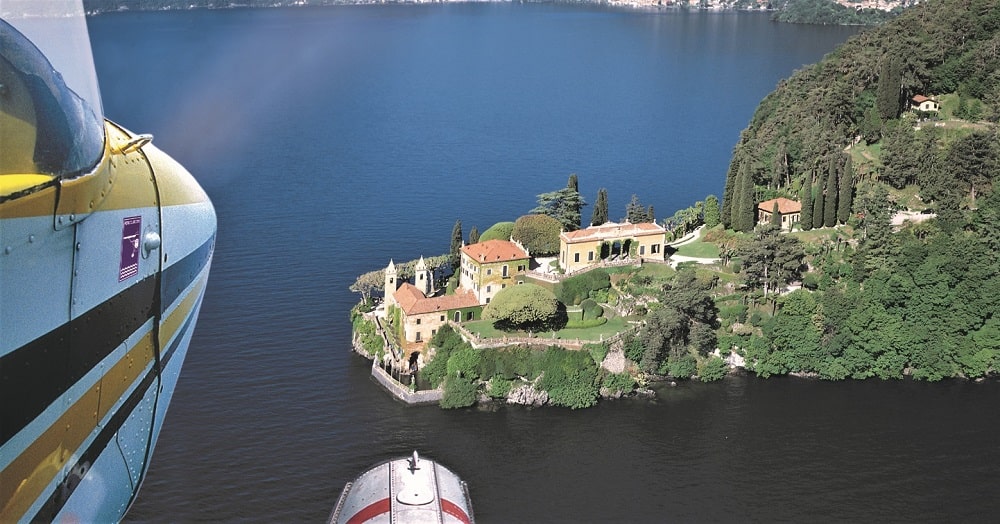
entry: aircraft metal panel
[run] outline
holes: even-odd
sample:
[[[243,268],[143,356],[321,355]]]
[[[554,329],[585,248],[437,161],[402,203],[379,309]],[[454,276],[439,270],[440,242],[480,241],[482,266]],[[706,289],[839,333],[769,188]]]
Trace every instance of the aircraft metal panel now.
[[[142,237],[146,232],[154,231],[159,235],[159,213],[155,206],[131,209],[96,212],[77,225],[75,275],[73,281],[73,319],[105,303],[111,298],[148,277],[155,275],[159,269],[159,249],[144,258],[143,254]],[[132,257],[135,248],[134,259],[137,265],[135,273],[121,281],[120,276],[124,258]],[[125,221],[139,216],[138,230],[136,239],[126,239],[133,231],[126,231]],[[148,308],[153,300],[152,296],[140,299],[149,301]]]
[[[39,217],[0,219],[0,335],[0,357],[7,354],[66,323],[69,315],[68,308],[73,255],[73,231],[52,231],[51,215]]]

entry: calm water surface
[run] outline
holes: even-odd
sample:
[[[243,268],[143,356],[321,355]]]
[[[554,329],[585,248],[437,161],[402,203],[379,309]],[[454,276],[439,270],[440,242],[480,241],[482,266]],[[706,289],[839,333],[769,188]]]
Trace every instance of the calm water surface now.
[[[435,407],[409,408],[392,401],[369,377],[367,362],[349,353],[348,310],[357,298],[346,290],[356,275],[388,263],[447,252],[455,219],[481,230],[500,220],[511,220],[533,208],[536,194],[564,187],[569,173],[578,173],[582,194],[592,202],[599,187],[608,187],[612,219],[621,217],[632,193],[663,216],[721,190],[731,150],[759,101],[782,78],[833,49],[855,30],[773,24],[763,15],[743,13],[637,13],[554,5],[432,5],[110,14],[89,20],[107,116],[138,132],[147,132],[198,176],[218,208],[219,238],[212,275],[198,327],[145,484],[128,518],[135,521],[320,521],[327,516],[345,482],[376,462],[418,450],[456,470],[469,484],[480,522],[609,522],[865,520],[986,520],[996,509],[994,465],[1000,457],[997,384],[878,382],[825,383],[790,379],[731,378],[720,384],[688,384],[662,391],[656,401],[607,401],[590,410],[522,409],[443,411]]]

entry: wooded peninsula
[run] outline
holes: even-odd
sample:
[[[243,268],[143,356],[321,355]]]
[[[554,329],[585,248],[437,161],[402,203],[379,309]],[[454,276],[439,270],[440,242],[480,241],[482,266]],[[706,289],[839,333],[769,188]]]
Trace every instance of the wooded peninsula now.
[[[712,196],[663,220],[634,195],[620,222],[609,222],[606,189],[598,193],[587,228],[581,228],[583,201],[573,174],[564,188],[537,196],[539,206],[517,220],[470,231],[467,243],[459,220],[452,232],[452,253],[362,274],[351,288],[363,297],[352,313],[356,346],[382,361],[396,360],[434,387],[443,386],[442,407],[464,407],[486,399],[577,408],[593,405],[599,398],[635,394],[654,380],[718,380],[736,368],[763,377],[792,374],[828,379],[983,379],[997,375],[1000,361],[1000,191],[994,190],[1000,170],[1000,5],[988,0],[940,0],[921,3],[887,24],[854,37],[818,63],[794,73],[762,101],[734,150],[721,202]],[[386,304],[377,304],[372,292],[384,291]],[[380,306],[385,325],[371,320]]]

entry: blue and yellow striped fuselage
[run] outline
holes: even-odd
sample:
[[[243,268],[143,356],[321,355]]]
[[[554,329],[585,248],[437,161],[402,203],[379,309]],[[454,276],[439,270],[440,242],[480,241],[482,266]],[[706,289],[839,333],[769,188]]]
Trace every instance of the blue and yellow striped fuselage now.
[[[0,522],[34,520],[113,521],[121,518],[136,494],[145,473],[190,341],[206,286],[216,235],[216,216],[209,198],[185,169],[153,145],[110,122],[105,122],[105,154],[92,172],[71,178],[31,174],[0,174]]]

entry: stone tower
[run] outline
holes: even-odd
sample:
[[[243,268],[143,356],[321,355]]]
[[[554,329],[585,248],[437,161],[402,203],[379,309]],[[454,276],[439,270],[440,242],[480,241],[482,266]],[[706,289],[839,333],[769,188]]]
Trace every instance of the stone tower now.
[[[432,296],[434,291],[433,284],[433,273],[427,266],[423,257],[421,256],[415,268],[415,277],[414,275],[415,286],[426,296]]]
[[[393,305],[395,304],[394,294],[397,288],[397,271],[393,261],[391,259],[385,271],[384,298],[384,302],[386,306]]]

